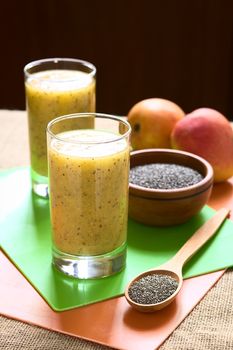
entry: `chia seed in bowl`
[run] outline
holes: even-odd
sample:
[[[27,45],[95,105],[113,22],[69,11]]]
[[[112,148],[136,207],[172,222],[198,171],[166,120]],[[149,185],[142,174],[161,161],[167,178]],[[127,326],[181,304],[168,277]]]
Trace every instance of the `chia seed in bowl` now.
[[[135,166],[131,168],[130,173],[129,180],[132,184],[147,188],[156,189],[168,190],[172,189],[176,189],[188,187],[196,184],[203,179],[203,175],[196,170],[190,167],[171,163],[153,163],[151,164],[147,164]]]
[[[169,149],[145,149],[131,152],[130,157],[129,201],[129,214],[130,218],[147,225],[162,226],[168,226],[180,224],[185,222],[200,211],[207,202],[211,193],[213,184],[213,170],[210,164],[204,159],[194,154],[182,151]]]

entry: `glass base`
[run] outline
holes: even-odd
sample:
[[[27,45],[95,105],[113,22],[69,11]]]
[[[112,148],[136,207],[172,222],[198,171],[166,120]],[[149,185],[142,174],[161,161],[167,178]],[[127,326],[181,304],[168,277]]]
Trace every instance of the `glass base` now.
[[[44,176],[42,176],[37,173],[32,169],[31,170],[32,187],[32,191],[37,195],[44,198],[48,198],[49,196],[48,182],[48,178]]]
[[[126,243],[120,247],[109,253],[104,254],[100,255],[90,256],[76,256],[64,253],[59,251],[55,248],[53,248],[53,264],[58,270],[67,275],[75,278],[82,279],[87,279],[104,277],[109,276],[116,273],[120,271],[125,267],[126,261]]]

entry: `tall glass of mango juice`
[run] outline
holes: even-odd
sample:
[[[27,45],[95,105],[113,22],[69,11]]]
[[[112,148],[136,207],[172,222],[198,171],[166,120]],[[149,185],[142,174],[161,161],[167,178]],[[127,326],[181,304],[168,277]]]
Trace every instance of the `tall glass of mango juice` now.
[[[53,264],[62,272],[77,278],[91,278],[107,276],[124,269],[126,258],[126,247],[128,212],[129,145],[130,126],[127,121],[113,116],[94,113],[87,114],[75,114],[56,118],[48,124],[47,135],[49,174],[50,207],[51,215],[53,250]],[[92,127],[84,127],[86,120],[90,126],[92,122]]]
[[[95,112],[95,86],[96,68],[90,63],[82,60],[62,58],[52,58],[50,59],[45,59],[32,62],[26,65],[24,69],[25,79],[26,103],[26,107],[28,115],[29,137],[30,147],[32,188],[35,193],[43,197],[48,197],[48,181],[46,135],[46,129],[48,122],[59,116],[79,112]]]

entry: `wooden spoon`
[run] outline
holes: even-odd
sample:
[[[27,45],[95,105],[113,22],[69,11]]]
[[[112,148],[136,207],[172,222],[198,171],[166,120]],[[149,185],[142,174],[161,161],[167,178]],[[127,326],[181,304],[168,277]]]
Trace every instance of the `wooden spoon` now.
[[[182,274],[182,268],[185,263],[208,241],[216,232],[225,219],[229,214],[230,210],[224,208],[219,210],[215,215],[202,225],[182,247],[176,254],[174,257],[164,264],[150,270],[144,272],[139,275],[130,282],[126,288],[125,292],[125,296],[129,304],[136,309],[142,312],[153,312],[161,309],[165,307],[171,303],[175,298],[179,292],[182,286],[183,281]],[[141,304],[134,301],[130,298],[129,294],[129,290],[133,283],[139,280],[143,277],[154,274],[158,275],[160,274],[169,276],[173,278],[178,282],[178,286],[174,293],[164,300],[160,302],[153,304]]]

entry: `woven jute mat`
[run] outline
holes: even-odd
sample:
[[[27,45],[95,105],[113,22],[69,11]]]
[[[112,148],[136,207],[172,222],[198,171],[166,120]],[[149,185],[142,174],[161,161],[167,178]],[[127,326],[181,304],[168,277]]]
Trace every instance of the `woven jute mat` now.
[[[233,350],[233,270],[229,269],[220,280],[208,293],[204,298],[191,313],[173,333],[160,349],[163,350],[176,350],[180,349],[189,350]]]
[[[159,349],[161,350],[233,350],[233,270],[228,270],[221,279],[208,293],[205,297]],[[61,350],[67,349],[72,350],[105,350],[110,348],[77,338],[61,334],[13,320],[8,319],[4,317],[0,317],[0,349],[9,350],[48,350],[52,349]]]

